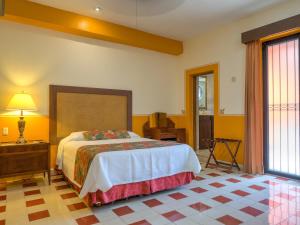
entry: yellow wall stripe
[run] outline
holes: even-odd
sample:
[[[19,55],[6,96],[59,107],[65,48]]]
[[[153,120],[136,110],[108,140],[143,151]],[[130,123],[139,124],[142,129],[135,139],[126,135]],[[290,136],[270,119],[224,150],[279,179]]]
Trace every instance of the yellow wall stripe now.
[[[29,117],[25,117],[26,124],[25,135],[26,139],[31,140],[44,140],[49,141],[49,120],[48,116],[31,116],[33,117],[27,116]],[[19,135],[17,123],[19,119],[16,115],[16,117],[0,116],[0,128],[7,127],[9,130],[9,136],[0,136],[0,142],[8,142],[15,141]],[[133,131],[143,137],[143,126],[149,119],[149,115],[133,115]],[[175,124],[176,128],[185,128],[185,115],[170,115],[169,117]],[[51,167],[54,168],[55,166],[55,162],[57,151],[57,146],[53,145],[51,147]]]
[[[82,36],[97,39],[118,43],[151,50],[174,55],[178,55],[183,53],[183,42],[163,37],[131,28],[100,20],[70,12],[47,6],[25,0],[5,0],[5,16],[1,17],[0,18],[20,23],[32,25],[63,32]]]

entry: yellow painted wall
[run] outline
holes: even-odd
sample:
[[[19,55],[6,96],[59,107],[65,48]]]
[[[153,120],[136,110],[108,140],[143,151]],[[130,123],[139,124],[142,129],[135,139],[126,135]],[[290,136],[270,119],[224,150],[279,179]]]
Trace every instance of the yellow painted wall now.
[[[186,113],[187,115],[186,119],[187,137],[188,143],[192,146],[196,145],[193,134],[194,129],[194,124],[193,120],[194,114],[194,93],[195,91],[193,85],[194,77],[205,74],[212,73],[214,74],[214,134],[215,138],[229,138],[243,140],[241,145],[237,156],[237,160],[239,164],[243,164],[244,158],[244,115],[232,115],[234,116],[219,114],[219,99],[220,95],[219,84],[219,64],[210,64],[201,67],[190,69],[186,71],[185,79],[186,91]],[[230,155],[223,145],[218,144],[216,148],[216,155],[217,159],[229,162],[231,161]]]
[[[214,128],[215,130],[215,137],[226,138],[238,139],[242,140],[239,151],[237,157],[237,161],[239,164],[243,164],[244,158],[244,121],[245,117],[243,115],[239,115],[229,116],[228,115],[222,116],[218,115],[220,116],[215,116],[214,120],[215,124]],[[216,149],[216,155],[218,159],[225,161],[231,161],[231,159],[224,145],[219,145]]]
[[[49,120],[47,116],[35,116],[33,117],[25,117],[26,122],[25,137],[29,140],[44,140],[49,141]],[[4,117],[0,117],[0,128],[8,127],[9,131],[9,136],[2,136],[2,130],[0,136],[0,142],[15,141],[19,135],[17,125],[18,117],[6,117],[2,116]],[[137,115],[133,117],[133,131],[141,136],[143,136],[142,128],[144,124],[148,119],[148,115]],[[171,115],[170,117],[174,122],[176,127],[181,128],[185,127],[185,115]],[[54,168],[55,166],[55,162],[57,151],[57,146],[51,146],[51,167]]]
[[[32,117],[25,117],[26,125],[25,131],[25,135],[27,139],[36,140],[40,139],[48,141],[49,137],[49,121],[47,116],[36,116]],[[1,142],[14,141],[18,136],[18,130],[17,123],[19,119],[18,117],[0,117],[0,128],[2,129],[4,127],[8,127],[9,131],[9,135],[7,136],[2,136],[2,130],[1,130],[0,139]]]
[[[215,116],[215,137],[234,138],[244,140],[244,116]],[[36,116],[34,117],[26,117],[26,124],[25,135],[27,139],[32,140],[42,139],[43,140],[49,140],[49,122],[47,116]],[[9,127],[9,136],[4,136],[0,135],[0,141],[3,142],[10,141],[14,141],[18,136],[18,132],[17,125],[18,117],[0,117],[0,128]],[[133,118],[133,131],[138,134],[142,136],[143,134],[142,128],[144,123],[148,120],[148,115],[134,115]],[[177,128],[186,128],[186,117],[183,115],[171,115],[170,118],[174,121]],[[228,160],[228,154],[223,149],[217,148],[216,152],[217,158],[226,161]],[[56,146],[52,146],[51,151],[51,166],[54,167],[55,165],[56,151]],[[243,157],[244,147],[242,143],[238,156],[238,163],[243,163]]]

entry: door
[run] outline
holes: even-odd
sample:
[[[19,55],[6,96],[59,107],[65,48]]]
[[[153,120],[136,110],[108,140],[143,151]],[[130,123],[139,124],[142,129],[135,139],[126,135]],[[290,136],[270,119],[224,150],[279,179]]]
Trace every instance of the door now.
[[[207,140],[209,139],[213,139],[214,137],[214,116],[210,115],[199,115],[199,149],[208,149]]]
[[[207,144],[208,139],[213,139],[214,135],[214,74],[209,73],[207,74],[199,75],[196,80],[196,102],[195,106],[196,110],[195,114],[196,118],[196,131],[197,145],[197,149],[202,150],[208,150],[208,146]]]
[[[288,37],[279,39],[265,43],[263,47],[264,81],[264,162],[265,172],[296,178],[300,178],[300,148],[299,137],[300,133],[299,106],[299,46],[299,34]]]

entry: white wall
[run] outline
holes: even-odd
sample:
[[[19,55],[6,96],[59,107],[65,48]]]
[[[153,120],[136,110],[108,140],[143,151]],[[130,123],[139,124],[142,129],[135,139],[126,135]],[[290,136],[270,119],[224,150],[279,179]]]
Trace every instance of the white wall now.
[[[241,42],[241,33],[276,21],[296,15],[300,13],[300,0],[292,0],[265,10],[254,15],[230,24],[223,26],[201,35],[199,37],[189,40],[184,43],[184,53],[182,57],[182,71],[192,68],[214,63],[219,63],[220,69],[220,75],[219,79],[220,87],[220,109],[225,108],[225,114],[244,114],[244,93],[245,89],[244,85],[245,69],[245,53],[246,47]],[[236,77],[236,81],[232,83],[232,77]],[[181,77],[182,82],[184,82],[183,77]]]
[[[148,114],[157,111],[162,111],[171,114],[180,114],[183,107],[183,86],[178,81],[178,77],[182,75],[178,67],[178,57],[142,49],[74,36],[10,22],[0,21],[0,109],[1,113],[14,93],[24,90],[32,94],[41,115],[48,115],[48,84],[94,87],[133,90],[133,114]]]
[[[0,21],[0,113],[2,112],[9,100],[10,96],[17,92],[24,90],[32,94],[37,104],[40,114],[48,115],[48,84],[84,86],[104,88],[127,89],[133,91],[133,114],[146,114],[156,111],[163,111],[169,114],[180,114],[185,105],[184,89],[185,87],[184,70],[212,63],[220,63],[220,108],[225,108],[225,114],[244,114],[244,108],[245,47],[241,42],[241,33],[248,30],[295,15],[300,13],[300,0],[292,0],[285,3],[263,11],[252,16],[210,31],[184,43],[184,54],[180,56],[172,56],[151,51],[85,38],[74,36],[10,22]],[[232,77],[236,77],[236,82],[232,82]]]

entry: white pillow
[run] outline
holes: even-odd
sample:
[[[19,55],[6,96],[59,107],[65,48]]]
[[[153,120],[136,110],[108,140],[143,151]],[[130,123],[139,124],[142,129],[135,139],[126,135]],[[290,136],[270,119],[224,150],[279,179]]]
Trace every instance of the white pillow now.
[[[69,140],[66,141],[81,141],[85,140],[84,137],[83,133],[86,131],[80,131],[78,132],[72,132],[68,137],[64,138]]]
[[[133,132],[129,131],[128,132],[130,136],[130,138],[139,138],[141,137],[137,134]]]

